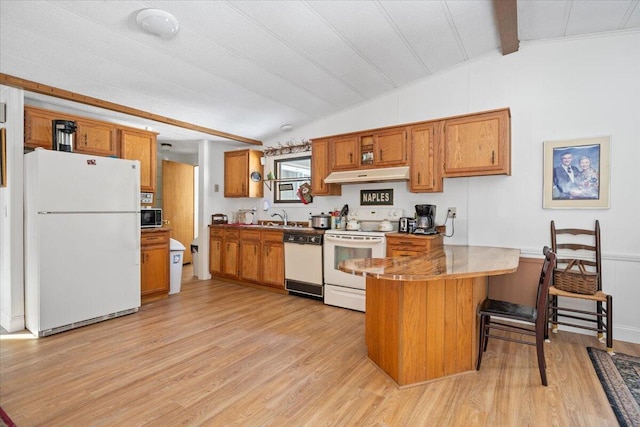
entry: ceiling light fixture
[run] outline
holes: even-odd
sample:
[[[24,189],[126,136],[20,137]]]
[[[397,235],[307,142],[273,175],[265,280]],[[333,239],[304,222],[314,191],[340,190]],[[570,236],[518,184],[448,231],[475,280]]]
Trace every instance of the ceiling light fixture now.
[[[136,17],[136,21],[141,28],[147,32],[164,38],[169,38],[175,35],[178,31],[180,26],[178,21],[174,16],[167,12],[159,9],[146,9],[139,11]]]
[[[290,124],[285,124],[281,126],[281,130],[287,132],[292,130],[293,128],[294,127]]]
[[[165,151],[166,152],[171,151],[172,145],[173,144],[167,143],[161,143],[160,145],[161,151]]]

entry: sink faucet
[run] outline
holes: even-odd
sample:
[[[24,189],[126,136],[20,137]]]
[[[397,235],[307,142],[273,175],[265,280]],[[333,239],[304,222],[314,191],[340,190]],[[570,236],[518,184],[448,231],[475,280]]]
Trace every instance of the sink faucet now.
[[[283,225],[286,226],[288,225],[288,219],[287,214],[285,210],[282,210],[283,214],[275,213],[270,216],[272,217],[276,216],[280,217],[283,222]]]

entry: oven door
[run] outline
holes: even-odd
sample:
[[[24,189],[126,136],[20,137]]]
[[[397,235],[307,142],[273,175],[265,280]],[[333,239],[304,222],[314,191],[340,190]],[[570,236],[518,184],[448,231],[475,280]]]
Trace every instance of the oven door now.
[[[338,265],[342,261],[349,259],[372,258],[381,258],[385,256],[385,237],[381,236],[334,235],[325,234],[324,239],[324,274],[325,284],[328,284],[357,289],[365,290],[365,278],[362,276],[346,273],[338,269]]]

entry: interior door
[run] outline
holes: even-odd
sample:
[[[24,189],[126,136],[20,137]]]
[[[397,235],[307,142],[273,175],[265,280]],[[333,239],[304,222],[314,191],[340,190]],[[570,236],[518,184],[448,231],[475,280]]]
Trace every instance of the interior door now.
[[[183,264],[192,263],[192,256],[190,250],[190,245],[194,238],[194,166],[192,165],[163,160],[162,165],[162,199],[163,219],[168,220],[168,226],[172,228],[171,237],[176,240],[180,241],[186,248],[183,259]]]

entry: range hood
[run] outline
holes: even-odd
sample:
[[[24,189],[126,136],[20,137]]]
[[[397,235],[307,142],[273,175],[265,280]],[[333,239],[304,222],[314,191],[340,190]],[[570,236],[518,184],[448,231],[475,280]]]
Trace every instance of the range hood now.
[[[335,172],[330,173],[323,181],[328,184],[333,183],[347,183],[370,182],[393,181],[404,181],[409,180],[409,167],[405,166],[406,167],[398,167],[375,169],[356,170]]]

